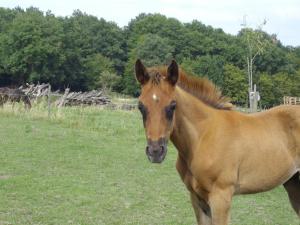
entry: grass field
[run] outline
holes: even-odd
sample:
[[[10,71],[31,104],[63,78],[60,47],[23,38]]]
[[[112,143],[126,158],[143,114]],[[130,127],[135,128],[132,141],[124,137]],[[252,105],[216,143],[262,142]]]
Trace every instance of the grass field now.
[[[188,194],[175,169],[176,150],[171,145],[166,159],[163,164],[149,164],[144,152],[145,140],[140,116],[137,112],[113,111],[94,108],[66,108],[52,112],[52,117],[48,120],[46,111],[36,106],[29,112],[19,109],[13,109],[9,106],[0,110],[0,225],[9,224],[17,225],[36,224],[79,224],[86,225],[99,224],[166,225],[195,225],[195,221]],[[262,194],[235,197],[232,209],[232,225],[294,225],[299,224],[299,220],[290,207],[287,196],[282,187]]]

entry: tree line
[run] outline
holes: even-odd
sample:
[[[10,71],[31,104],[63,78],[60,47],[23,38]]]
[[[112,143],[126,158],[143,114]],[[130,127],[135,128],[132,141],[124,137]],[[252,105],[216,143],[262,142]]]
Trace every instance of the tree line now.
[[[183,23],[173,18],[169,18],[160,14],[141,14],[129,22],[127,26],[121,28],[116,23],[107,21],[77,10],[69,17],[58,17],[49,11],[43,12],[36,8],[32,7],[26,9],[16,8],[12,9],[0,8],[0,86],[15,86],[27,83],[50,82],[55,89],[63,89],[68,87],[74,90],[88,90],[100,88],[108,88],[117,92],[137,96],[140,91],[134,77],[134,63],[137,58],[141,58],[146,66],[154,66],[168,63],[174,58],[189,73],[198,76],[206,76],[220,87],[224,94],[230,97],[234,103],[241,105],[247,104],[248,83],[246,69],[247,46],[246,39],[248,33],[260,34],[267,44],[263,53],[257,56],[253,66],[254,73],[253,81],[257,84],[261,97],[261,106],[270,107],[281,103],[283,95],[300,96],[300,47],[285,46],[273,35],[268,34],[262,31],[248,28],[241,29],[237,35],[231,35],[195,20],[189,23]]]

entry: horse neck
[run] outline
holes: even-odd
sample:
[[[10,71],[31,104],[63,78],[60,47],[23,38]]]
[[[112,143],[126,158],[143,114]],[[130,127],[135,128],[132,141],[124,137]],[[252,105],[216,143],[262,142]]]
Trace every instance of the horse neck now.
[[[173,143],[177,149],[181,157],[185,158],[187,160],[192,157],[193,152],[192,152],[202,135],[204,130],[203,124],[216,113],[216,109],[208,106],[198,99],[180,88],[176,86],[176,108],[174,120],[174,127],[170,138]]]

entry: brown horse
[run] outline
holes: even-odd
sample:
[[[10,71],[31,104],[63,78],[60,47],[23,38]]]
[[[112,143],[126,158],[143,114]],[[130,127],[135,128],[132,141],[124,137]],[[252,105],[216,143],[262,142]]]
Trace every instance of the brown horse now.
[[[245,114],[232,110],[232,106],[229,102],[212,83],[205,79],[196,78],[186,75],[173,60],[169,67],[145,68],[140,60],[137,60],[135,67],[136,77],[141,86],[141,94],[139,98],[139,108],[142,114],[147,140],[146,154],[151,162],[160,163],[164,160],[167,150],[167,144],[169,137],[179,152],[176,167],[182,180],[189,191],[198,224],[205,225],[225,225],[229,223],[231,202],[234,195],[241,194],[255,193],[269,190],[282,184],[287,192],[292,206],[299,217],[300,211],[300,182],[299,178],[300,160],[300,106],[279,106],[264,112],[252,114]]]
[[[30,109],[31,107],[31,103],[30,99],[22,90],[18,89],[13,89],[5,87],[1,87],[3,88],[0,88],[0,106],[3,106],[3,104],[9,101],[14,102],[18,102],[23,101],[26,109]]]

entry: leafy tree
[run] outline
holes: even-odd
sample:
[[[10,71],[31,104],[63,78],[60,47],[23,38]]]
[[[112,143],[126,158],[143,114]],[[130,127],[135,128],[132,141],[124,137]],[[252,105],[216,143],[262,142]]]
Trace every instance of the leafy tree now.
[[[225,62],[224,58],[220,56],[209,55],[205,55],[205,56],[198,57],[194,60],[190,59],[185,59],[182,64],[181,64],[184,69],[189,72],[195,74],[199,76],[206,76],[216,84],[221,87],[223,86],[223,69]]]
[[[287,47],[282,50],[284,50],[283,55],[283,57],[285,57],[287,61],[287,64],[286,67],[289,68],[284,70],[290,74],[296,74],[298,69],[300,69],[300,47],[296,47],[287,46]]]
[[[1,35],[2,37],[1,48],[3,52],[3,62],[6,73],[10,74],[12,82],[18,85],[30,80],[34,82],[41,81],[52,81],[54,84],[57,79],[55,76],[58,68],[61,64],[60,52],[61,42],[62,26],[53,16],[48,14],[44,17],[42,12],[35,8],[30,8],[24,13],[18,13],[10,25],[6,33]]]
[[[20,8],[8,9],[0,7],[0,86],[9,85],[17,86],[25,82],[50,82],[54,88],[63,88],[67,86],[74,90],[84,90],[97,88],[101,86],[112,88],[112,90],[137,96],[139,92],[134,76],[134,64],[137,58],[141,58],[147,66],[165,64],[173,57],[188,72],[202,76],[206,76],[218,85],[238,103],[243,104],[241,91],[235,88],[237,83],[242,82],[241,72],[245,65],[245,58],[249,44],[247,47],[247,36],[257,44],[252,46],[252,56],[256,56],[253,62],[253,80],[259,84],[263,104],[268,107],[280,103],[282,95],[289,95],[300,96],[300,47],[283,46],[275,35],[270,35],[260,30],[242,29],[238,35],[231,35],[195,20],[190,23],[182,23],[176,19],[159,14],[141,14],[135,18],[125,28],[120,28],[115,24],[77,10],[69,17],[56,17],[50,11],[44,12],[32,7],[25,10]],[[252,37],[257,37],[269,45],[262,54],[254,54],[261,46],[260,42],[255,41]]]
[[[286,56],[284,49],[279,48],[274,45],[270,44],[268,46],[268,50],[265,51],[263,55],[258,55],[256,60],[254,64],[257,72],[265,72],[269,74],[275,74],[279,72],[292,72],[293,68],[289,69],[288,64],[290,63],[288,58]]]
[[[166,64],[172,59],[172,52],[175,50],[168,44],[167,40],[157,35],[148,34],[141,37],[138,42],[136,48],[131,51],[129,60],[125,71],[125,75],[123,81],[125,85],[124,90],[126,94],[138,95],[139,89],[134,77],[134,63],[137,58],[141,59],[146,66],[153,66],[157,65]]]
[[[84,61],[84,68],[86,79],[87,85],[87,89],[96,89],[101,86],[101,76],[105,71],[105,75],[109,75],[115,73],[113,66],[113,62],[108,58],[101,55],[102,54],[96,53],[98,54],[92,54],[87,56]],[[108,79],[107,77],[106,80]]]
[[[276,104],[278,104],[282,103],[282,100],[284,96],[290,96],[293,87],[293,83],[290,76],[288,74],[279,72],[281,73],[274,74],[272,78],[273,78],[274,88],[273,93],[276,98],[277,99]]]
[[[269,76],[269,75],[265,73],[261,75],[259,84],[261,96],[261,103],[263,107],[271,107],[282,103],[283,101],[283,97],[286,96],[290,96],[293,92],[293,88],[295,88],[294,81],[293,83],[292,77],[285,73],[279,73],[272,75],[274,76]]]
[[[261,98],[260,103],[263,108],[269,108],[273,106],[277,103],[277,101],[276,97],[273,92],[274,90],[274,84],[272,78],[269,74],[265,73],[262,73],[259,78],[259,90]]]
[[[126,58],[125,49],[125,42],[120,28],[118,28],[116,24],[107,22],[102,19],[98,20],[96,17],[88,15],[78,10],[73,13],[72,17],[64,19],[64,31],[65,35],[64,44],[64,50],[66,59],[64,67],[66,75],[66,79],[65,83],[67,83],[74,89],[90,89],[96,87],[98,78],[103,70],[105,69],[111,72],[116,72],[120,74],[123,72],[124,62]],[[106,67],[110,67],[110,69],[104,68]]]
[[[105,21],[104,19],[98,19],[97,17],[89,15],[80,11],[81,10],[76,10],[70,18],[65,19],[66,26],[65,27],[65,31],[69,33],[69,38],[76,38],[76,42],[77,42],[75,47],[79,47],[81,51],[81,57],[85,58],[86,57],[91,54],[99,53],[104,56],[110,59],[113,63],[115,69],[120,75],[123,71],[126,58],[126,44],[124,36],[122,30],[114,23]]]
[[[24,10],[20,9],[22,8],[9,9],[0,7],[0,33],[2,33],[6,32],[9,28],[9,26],[15,18],[18,13],[24,13]]]
[[[124,31],[127,33],[128,43],[128,47],[133,50],[140,41],[140,37],[146,35],[151,34],[155,34],[163,38],[168,40],[169,44],[173,47],[175,51],[176,56],[180,50],[181,52],[182,44],[182,40],[184,33],[184,26],[177,20],[173,18],[168,18],[160,14],[146,14],[142,13],[134,19],[130,21],[130,22]]]
[[[252,28],[246,27],[246,23],[244,28],[240,31],[239,35],[246,50],[245,53],[246,54],[242,57],[245,59],[247,67],[248,80],[249,90],[249,94],[250,96],[250,92],[254,91],[253,88],[253,82],[254,64],[256,61],[258,56],[263,54],[268,46],[269,42],[268,41],[265,37],[266,36],[264,32],[262,30],[262,26],[265,25],[265,22],[259,26],[257,30],[253,30]]]
[[[120,81],[121,77],[115,74],[108,71],[103,71],[98,81],[100,88],[101,86],[103,90],[110,92],[115,88],[116,88],[118,84]]]
[[[291,96],[300,96],[300,69],[298,69],[298,71],[294,74],[290,75],[292,83],[293,83],[291,91]]]
[[[245,105],[247,102],[247,97],[248,91],[247,86],[248,88],[247,82],[244,71],[235,66],[230,64],[226,64],[224,67],[224,77],[223,90],[223,94],[230,97],[233,103],[240,105]]]
[[[160,65],[163,63],[168,63],[172,58],[173,53],[174,49],[169,45],[167,40],[157,35],[151,34],[146,34],[148,35],[141,36],[140,40],[138,42],[136,49],[136,56],[142,60],[146,66],[151,66]]]

